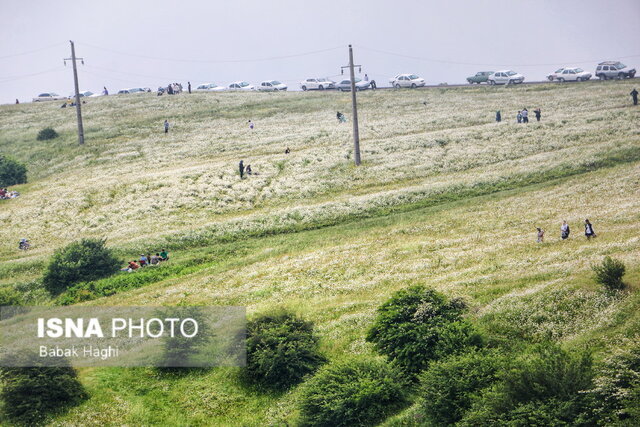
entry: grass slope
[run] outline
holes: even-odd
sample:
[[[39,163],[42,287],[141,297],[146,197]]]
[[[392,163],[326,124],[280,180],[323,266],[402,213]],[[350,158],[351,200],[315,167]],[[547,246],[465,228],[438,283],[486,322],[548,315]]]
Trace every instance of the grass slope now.
[[[0,109],[0,149],[28,163],[31,183],[19,187],[21,198],[0,202],[0,284],[17,286],[29,301],[48,304],[82,301],[96,305],[227,304],[247,305],[250,314],[283,304],[316,322],[328,357],[372,351],[363,338],[377,307],[395,291],[413,283],[426,283],[452,296],[462,296],[472,305],[471,315],[495,343],[508,342],[514,345],[550,338],[572,345],[590,345],[599,350],[615,347],[617,338],[640,333],[637,260],[640,253],[640,149],[639,110],[627,105],[628,82],[593,83],[502,88],[481,87],[359,93],[364,166],[351,167],[350,126],[336,123],[335,110],[348,111],[349,95],[336,93],[230,94],[199,94],[170,97],[139,96],[99,98],[86,105],[87,146],[77,148],[73,130],[74,115],[51,104],[6,106]],[[147,369],[84,369],[80,376],[93,398],[52,421],[52,425],[265,425],[296,422],[296,390],[281,396],[244,388],[235,369],[217,369],[180,376],[162,375]],[[105,235],[124,257],[134,258],[139,251],[172,248],[172,262],[157,269],[82,284],[53,302],[39,290],[36,280],[53,250],[79,237]],[[590,266],[609,254],[627,263],[629,291],[616,297],[603,293],[592,283]],[[543,108],[543,122],[517,126],[510,116],[523,106]],[[34,140],[38,130],[54,124],[62,139],[40,143]],[[241,157],[261,174],[240,182],[236,169]],[[581,221],[590,217],[600,237],[588,243],[582,234]],[[571,240],[559,240],[559,226],[564,218],[573,226]],[[33,241],[34,250],[18,254],[16,241],[24,235]],[[547,242],[535,244],[535,226],[547,228]],[[174,125],[167,137],[161,131],[165,116]],[[492,122],[496,108],[507,118],[501,125]],[[252,132],[245,124],[249,118],[257,124]]]

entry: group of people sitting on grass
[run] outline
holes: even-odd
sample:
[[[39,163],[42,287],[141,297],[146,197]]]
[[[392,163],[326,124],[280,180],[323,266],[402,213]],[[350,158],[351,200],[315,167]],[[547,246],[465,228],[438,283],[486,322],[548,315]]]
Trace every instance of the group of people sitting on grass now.
[[[138,261],[135,260],[129,261],[127,267],[120,269],[123,271],[132,272],[144,267],[149,266],[156,266],[165,261],[169,260],[169,253],[164,249],[159,253],[154,254],[156,255],[149,255],[141,254]]]
[[[10,191],[6,188],[0,188],[0,199],[4,200],[7,199],[11,199],[15,198],[19,196],[19,193],[16,191]]]
[[[593,236],[593,238],[597,237],[592,224],[590,223],[589,219],[585,219],[584,225],[585,227],[585,235],[589,241]],[[570,234],[570,228],[566,220],[565,220],[561,226],[560,230],[561,232],[561,239],[564,240],[568,239]],[[543,243],[544,241],[545,230],[539,227],[536,227],[537,233],[537,243]]]

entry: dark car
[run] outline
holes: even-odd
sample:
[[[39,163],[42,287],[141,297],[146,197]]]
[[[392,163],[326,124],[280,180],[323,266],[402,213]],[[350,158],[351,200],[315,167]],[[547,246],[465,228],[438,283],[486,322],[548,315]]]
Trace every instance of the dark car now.
[[[485,82],[485,84],[488,80],[489,75],[493,74],[495,72],[491,71],[482,71],[477,73],[476,74],[476,75],[467,78],[468,83],[471,84],[475,83],[479,84]]]

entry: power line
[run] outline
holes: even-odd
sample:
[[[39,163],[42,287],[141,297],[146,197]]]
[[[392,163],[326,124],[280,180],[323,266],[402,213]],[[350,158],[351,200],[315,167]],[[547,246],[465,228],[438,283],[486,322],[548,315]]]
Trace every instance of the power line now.
[[[65,44],[67,42],[59,42],[59,43],[32,50],[19,53],[12,54],[3,56],[0,56],[0,59],[12,58],[14,57],[26,55],[46,50]]]
[[[299,57],[312,55],[341,49],[341,47],[335,47],[288,55],[268,57],[263,58],[247,59],[223,60],[193,59],[167,58],[156,57],[129,53],[84,43],[78,43],[85,46],[121,55],[145,59],[168,62],[178,62],[201,63],[243,63],[260,62],[278,60]]]
[[[365,47],[357,44],[358,48],[368,51],[394,56],[417,60],[428,62],[442,63],[459,65],[480,66],[485,66],[489,67],[496,66],[509,66],[516,67],[539,66],[551,66],[572,63],[577,64],[602,61],[600,59],[587,60],[579,61],[567,61],[552,63],[526,64],[499,64],[495,63],[491,64],[485,63],[474,63],[454,61],[430,58],[408,55],[371,48]],[[640,57],[639,53],[634,55],[631,55],[616,57],[622,59],[636,57]]]
[[[10,76],[0,77],[0,83],[3,83],[21,79],[35,76],[52,72],[56,71],[60,71],[65,67],[59,66],[58,67],[34,73],[26,74],[22,75]]]

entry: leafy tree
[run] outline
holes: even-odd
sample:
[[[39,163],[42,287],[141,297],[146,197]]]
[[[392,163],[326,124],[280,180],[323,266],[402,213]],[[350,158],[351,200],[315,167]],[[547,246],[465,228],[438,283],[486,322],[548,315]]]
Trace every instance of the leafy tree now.
[[[35,425],[40,423],[49,414],[63,409],[71,405],[76,404],[86,398],[87,394],[82,385],[78,380],[76,371],[71,366],[63,366],[59,367],[40,367],[10,368],[6,367],[0,369],[0,381],[3,385],[0,389],[0,399],[3,403],[3,412],[14,424]]]
[[[592,360],[589,353],[580,351],[570,352],[564,350],[555,343],[542,343],[510,361],[507,367],[498,372],[498,381],[492,386],[484,390],[479,398],[475,399],[470,410],[466,413],[460,422],[462,426],[493,425],[526,426],[571,425],[584,425],[589,423],[583,420],[582,416],[590,404],[590,399],[582,392],[592,385]]]
[[[303,383],[299,404],[303,425],[310,426],[343,427],[370,426],[374,425],[404,406],[406,401],[405,384],[400,370],[378,357],[356,356],[329,364],[320,369],[315,376]]]
[[[247,365],[244,373],[248,379],[265,387],[282,390],[300,382],[305,375],[312,373],[325,361],[318,348],[318,339],[313,330],[313,323],[297,317],[294,314],[282,311],[261,315],[247,324]]]
[[[497,381],[497,373],[505,364],[504,356],[494,351],[490,352],[470,351],[470,352],[432,363],[429,368],[420,375],[420,385],[419,389],[420,405],[425,418],[430,420],[434,425],[451,425],[459,421],[470,407],[474,396]]]
[[[0,187],[7,187],[13,185],[25,183],[27,182],[27,170],[25,165],[12,158],[2,155],[0,155]]]
[[[114,255],[112,250],[105,246],[106,240],[102,239],[82,239],[56,251],[47,266],[43,278],[43,284],[50,293],[57,295],[76,283],[95,280],[108,276],[118,271],[121,261]]]
[[[395,293],[392,298],[379,307],[377,317],[366,338],[368,342],[372,342],[377,350],[398,364],[407,372],[414,375],[428,367],[430,362],[461,351],[468,346],[480,346],[482,341],[481,337],[470,323],[461,317],[467,307],[461,299],[448,300],[444,295],[422,286],[414,286]]]
[[[592,267],[595,274],[595,281],[610,290],[618,290],[624,288],[624,284],[622,281],[622,277],[624,276],[626,268],[623,262],[619,260],[613,259],[611,257],[607,256],[600,265],[596,265]]]

